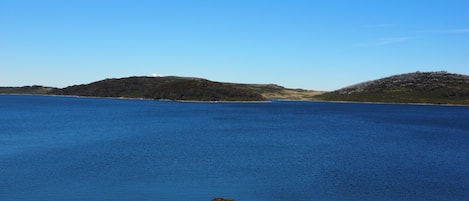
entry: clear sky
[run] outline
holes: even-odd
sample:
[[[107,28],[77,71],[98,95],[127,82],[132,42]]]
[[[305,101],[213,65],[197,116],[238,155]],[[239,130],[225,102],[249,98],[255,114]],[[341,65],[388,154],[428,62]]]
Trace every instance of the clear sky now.
[[[118,0],[0,0],[0,86],[41,85],[59,87],[96,81],[101,79],[154,74],[199,77],[217,81],[249,83],[273,83],[288,87],[321,90],[333,90],[356,83],[396,74],[419,71],[435,71],[444,70],[454,73],[469,74],[469,0],[354,0],[280,0]]]

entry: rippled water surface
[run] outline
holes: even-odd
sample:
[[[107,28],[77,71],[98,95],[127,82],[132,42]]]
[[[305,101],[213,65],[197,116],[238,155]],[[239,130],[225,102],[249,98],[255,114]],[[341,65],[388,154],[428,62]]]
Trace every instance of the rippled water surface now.
[[[181,200],[208,201],[215,197],[224,197],[247,201],[371,200],[469,200],[469,107],[340,103],[297,102],[241,103],[191,103],[64,97],[9,95],[0,95],[0,200],[142,200],[175,201]]]

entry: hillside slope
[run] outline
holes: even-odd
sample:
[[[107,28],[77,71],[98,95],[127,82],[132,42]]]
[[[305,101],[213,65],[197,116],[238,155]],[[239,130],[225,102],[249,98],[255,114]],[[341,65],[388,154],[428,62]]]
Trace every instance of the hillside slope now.
[[[32,85],[34,86],[13,87],[0,87],[0,94],[48,94],[52,92],[53,91],[57,90],[57,88],[40,86],[36,85]]]
[[[442,71],[440,72],[419,72],[396,75],[372,81],[357,84],[338,90],[314,97],[314,99],[332,101],[348,101],[371,102],[407,103],[420,103],[443,104],[460,104],[469,105],[469,76],[457,74],[453,74]]]
[[[237,87],[238,87],[255,92],[260,94],[264,97],[268,99],[276,99],[299,100],[311,100],[314,96],[319,95],[325,93],[321,91],[320,91],[300,89],[296,89],[286,88],[285,87],[273,84],[232,84]]]

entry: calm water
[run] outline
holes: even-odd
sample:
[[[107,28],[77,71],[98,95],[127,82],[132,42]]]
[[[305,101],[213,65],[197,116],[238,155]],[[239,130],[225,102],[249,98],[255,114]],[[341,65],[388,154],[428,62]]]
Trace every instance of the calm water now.
[[[233,198],[239,201],[299,201],[322,200],[469,200],[469,107],[297,102],[245,103],[187,103],[107,99],[6,95],[0,95],[0,200],[106,200],[207,201],[215,197]]]

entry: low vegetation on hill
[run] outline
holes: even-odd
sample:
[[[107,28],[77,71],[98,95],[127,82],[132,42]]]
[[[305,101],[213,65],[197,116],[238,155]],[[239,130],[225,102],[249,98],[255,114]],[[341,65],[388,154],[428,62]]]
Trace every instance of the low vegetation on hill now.
[[[372,81],[357,84],[345,88],[320,95],[314,99],[332,101],[348,101],[371,102],[407,103],[420,103],[443,104],[469,104],[469,76],[457,74],[448,73],[444,71],[438,72],[419,72],[396,75]]]

